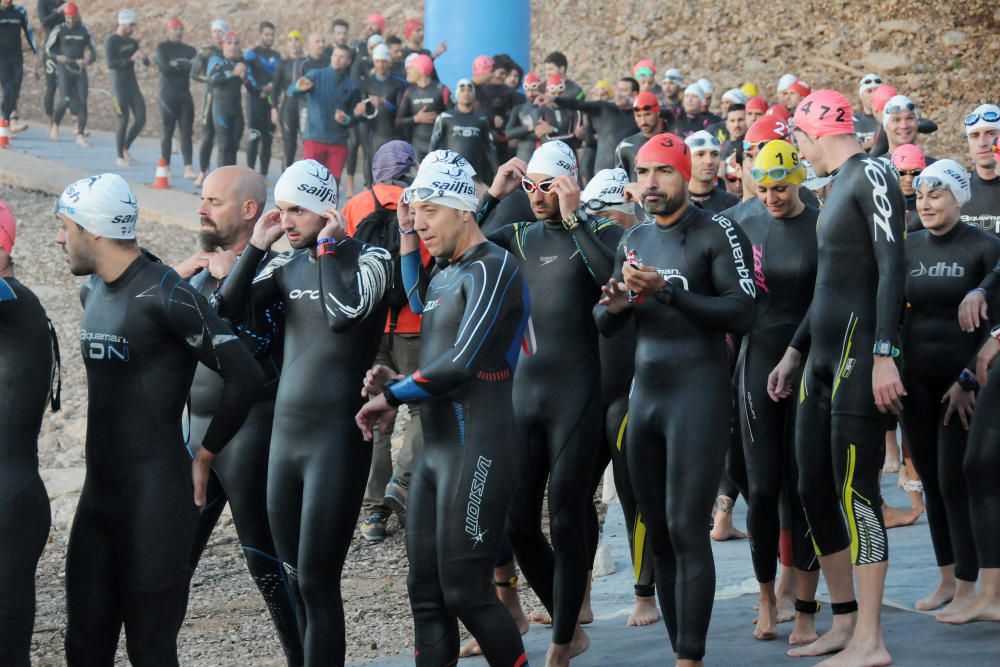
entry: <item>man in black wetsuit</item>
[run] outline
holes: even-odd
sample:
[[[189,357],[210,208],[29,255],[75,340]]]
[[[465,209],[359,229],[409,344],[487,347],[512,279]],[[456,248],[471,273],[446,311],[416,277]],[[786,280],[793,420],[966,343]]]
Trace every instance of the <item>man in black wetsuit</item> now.
[[[635,155],[649,138],[666,131],[665,123],[660,116],[661,108],[654,93],[646,91],[637,95],[633,103],[633,117],[639,131],[632,135],[622,139],[615,149],[615,153],[618,167],[626,171],[630,180],[634,182],[636,178],[635,169]]]
[[[535,133],[542,142],[561,141],[575,151],[581,144],[578,132],[582,125],[582,114],[578,111],[562,108],[556,100],[566,92],[566,81],[561,75],[554,75],[547,78],[545,87],[546,95],[537,97],[535,103],[539,106],[541,119],[535,128]]]
[[[435,667],[457,662],[459,655],[459,619],[472,632],[490,665],[517,667],[528,663],[516,624],[495,594],[491,577],[495,556],[503,540],[504,525],[520,461],[510,444],[515,441],[512,396],[513,379],[529,314],[529,300],[521,266],[510,253],[488,242],[478,227],[476,187],[469,169],[455,169],[452,163],[427,160],[398,208],[404,278],[414,312],[423,313],[421,328],[422,346],[419,369],[406,377],[385,366],[375,366],[367,376],[363,391],[372,398],[355,417],[367,441],[372,439],[374,428],[383,428],[401,403],[420,403],[425,448],[411,479],[406,537],[410,568],[407,582],[415,626],[416,664]],[[450,264],[418,289],[423,266],[415,233],[425,240],[429,251]]]
[[[272,123],[271,112],[276,106],[277,95],[274,79],[281,60],[280,54],[273,48],[276,30],[274,24],[268,21],[262,21],[258,27],[259,39],[258,44],[244,53],[244,61],[252,71],[257,85],[257,90],[246,89],[246,107],[247,125],[249,129],[246,150],[248,166],[254,170],[259,154],[260,162],[259,173],[266,177],[269,170],[274,127]]]
[[[169,166],[171,155],[173,137],[175,126],[180,136],[180,147],[184,169],[183,178],[192,179],[198,177],[193,167],[193,144],[192,140],[194,113],[194,105],[190,90],[190,72],[192,63],[197,54],[196,48],[183,42],[184,27],[180,20],[176,17],[169,20],[167,26],[167,39],[157,45],[154,58],[160,73],[158,97],[162,125],[161,136],[161,156]]]
[[[281,562],[276,553],[267,516],[266,493],[268,456],[281,358],[279,349],[258,359],[265,379],[253,408],[239,431],[214,460],[206,497],[206,509],[201,513],[191,558],[191,570],[193,574],[215,526],[225,507],[229,504],[247,566],[267,605],[289,664],[294,666],[303,664],[302,647],[289,588]],[[204,182],[198,212],[201,224],[199,239],[201,250],[174,269],[207,299],[218,291],[248,243],[254,224],[263,212],[267,197],[266,182],[248,167],[226,166],[211,172]],[[199,363],[191,388],[189,409],[191,442],[200,442],[219,405],[222,384],[216,372]]]
[[[510,142],[516,142],[516,157],[525,162],[529,161],[539,139],[534,133],[534,128],[540,118],[539,109],[534,103],[535,98],[540,94],[541,80],[535,72],[528,72],[524,77],[523,84],[526,100],[512,108],[508,120],[505,133]]]
[[[678,117],[675,124],[676,131],[683,139],[697,131],[706,129],[715,122],[715,118],[702,110],[706,100],[706,92],[696,83],[686,87],[682,99],[682,112]]]
[[[447,149],[456,152],[468,161],[481,181],[491,183],[497,170],[497,150],[494,144],[490,116],[476,110],[475,85],[468,79],[461,79],[456,83],[455,96],[456,105],[454,109],[442,112],[436,119],[428,148],[432,152],[439,149]]]
[[[44,32],[45,39],[42,44],[47,44],[48,38],[53,30],[65,21],[64,12],[68,3],[63,0],[38,0],[36,11]],[[44,49],[42,54],[45,79],[45,87],[43,97],[43,106],[50,130],[53,120],[56,93],[58,88],[57,63]]]
[[[224,36],[222,56],[214,56],[209,60],[207,68],[208,85],[212,90],[212,105],[213,125],[219,136],[219,146],[218,159],[219,166],[235,165],[239,146],[244,131],[244,119],[241,100],[241,91],[245,88],[252,94],[258,94],[259,88],[253,72],[246,63],[240,50],[240,38],[236,33],[230,32]]]
[[[295,163],[280,176],[273,195],[277,206],[259,219],[245,250],[216,298],[222,316],[241,318],[240,335],[254,343],[258,358],[274,345],[282,345],[283,366],[277,395],[268,470],[268,515],[277,551],[291,586],[303,640],[306,666],[344,665],[346,646],[340,576],[357,520],[371,460],[371,447],[364,443],[353,419],[363,402],[358,387],[375,358],[388,310],[382,299],[391,278],[390,253],[346,236],[345,222],[337,209],[337,182],[328,169],[313,159]],[[267,250],[285,233],[294,250],[277,256],[257,272]]]
[[[58,358],[54,353],[58,348],[48,344],[51,329],[45,311],[34,294],[15,278],[11,254],[16,232],[14,216],[5,202],[0,199],[0,423],[5,425],[0,431],[0,601],[0,664],[16,667],[29,667],[35,608],[35,576],[36,566],[47,540],[51,521],[48,496],[38,471],[37,443],[43,415],[51,395],[53,411],[59,409],[58,396],[50,392]]]
[[[0,117],[11,123],[12,113],[16,110],[23,76],[22,33],[33,53],[38,54],[38,49],[35,42],[24,7],[13,5],[12,0],[0,0],[0,86],[2,86],[2,106],[0,106]],[[27,126],[18,125],[10,128],[11,133],[21,132]]]
[[[769,395],[781,399],[791,394],[791,379],[798,369],[803,350],[809,350],[800,385],[796,443],[800,495],[831,598],[834,621],[831,630],[811,644],[788,652],[794,656],[842,652],[825,662],[831,665],[886,664],[891,660],[881,634],[881,605],[888,558],[888,546],[880,504],[879,476],[885,453],[886,412],[899,413],[903,388],[895,362],[905,280],[903,195],[885,162],[863,154],[854,135],[851,104],[841,93],[827,89],[813,92],[799,106],[794,116],[794,131],[802,157],[810,162],[818,175],[837,175],[818,220],[818,271],[812,304],[783,358],[769,378]],[[858,581],[860,609],[854,595],[852,564]]]
[[[622,78],[615,85],[614,101],[590,101],[582,100],[565,93],[554,99],[547,95],[539,97],[538,104],[550,104],[554,102],[560,107],[579,111],[586,114],[597,136],[597,152],[594,164],[595,171],[615,167],[615,147],[626,137],[638,130],[633,115],[633,100],[639,92],[638,82],[631,78]]]
[[[660,134],[650,139],[637,154],[637,177],[644,208],[656,219],[632,227],[622,238],[615,256],[615,274],[604,287],[594,314],[603,335],[611,335],[634,316],[637,330],[634,383],[629,402],[629,422],[626,435],[628,467],[639,508],[645,519],[655,561],[655,578],[660,605],[678,665],[698,665],[703,657],[715,590],[715,570],[705,519],[711,509],[729,440],[730,383],[725,340],[726,332],[744,333],[752,319],[755,292],[750,263],[751,250],[745,235],[727,218],[703,210],[689,202],[687,188],[691,170],[690,151],[678,135]],[[692,391],[692,379],[697,378],[697,391]]]
[[[136,28],[137,16],[132,10],[125,9],[118,12],[116,32],[107,37],[104,44],[104,50],[108,68],[111,75],[113,104],[117,120],[115,137],[117,154],[116,163],[119,167],[126,167],[134,160],[127,151],[144,126],[146,118],[146,105],[137,81],[134,67],[137,62],[149,66],[150,60],[140,48],[138,41],[132,38]],[[133,118],[132,127],[128,128],[129,112]]]
[[[874,92],[883,82],[881,76],[870,73],[863,76],[859,82],[859,99],[861,103],[860,113],[855,109],[854,119],[856,135],[864,150],[868,150],[872,146],[876,134],[880,127],[880,121],[875,117],[872,105],[872,97]]]
[[[406,67],[407,80],[409,85],[404,92],[396,119],[397,125],[407,134],[419,160],[423,159],[429,151],[428,147],[435,123],[438,115],[451,107],[451,93],[447,86],[439,82],[434,82],[431,77],[435,67],[430,56],[423,54],[419,54],[412,57]]]
[[[992,144],[1000,134],[1000,106],[993,104],[984,104],[979,106],[966,116],[964,123],[970,157],[973,164],[973,172],[970,180],[971,198],[962,208],[961,220],[966,223],[978,225],[980,228],[1000,236],[1000,176],[997,172],[997,164],[993,157]]]
[[[739,203],[739,199],[718,186],[717,182],[721,159],[720,154],[721,144],[718,138],[705,130],[701,130],[684,139],[690,151],[692,168],[691,176],[688,186],[688,195],[691,201],[705,210],[716,213],[723,211]]]
[[[222,56],[223,39],[229,31],[229,25],[224,19],[214,19],[211,24],[211,32],[213,43],[201,48],[191,66],[190,77],[193,81],[206,84],[201,113],[201,134],[199,150],[199,172],[193,183],[194,187],[200,187],[210,167],[211,155],[215,138],[215,128],[212,109],[214,91],[208,80],[208,64],[213,57]]]
[[[69,665],[112,665],[123,622],[126,629],[126,650],[132,664],[177,665],[176,640],[184,615],[190,553],[212,461],[221,448],[235,435],[251,407],[263,380],[260,369],[226,323],[175,272],[139,249],[134,237],[138,210],[135,195],[121,176],[102,174],[70,184],[57,201],[56,214],[61,225],[56,242],[64,247],[72,274],[90,276],[80,293],[84,311],[79,338],[88,378],[86,476],[70,534],[66,567],[68,622],[65,645]],[[184,447],[181,417],[198,360],[218,372],[223,378],[222,399],[193,462]]]
[[[64,9],[65,22],[56,26],[50,34],[46,42],[46,53],[57,65],[60,98],[53,112],[53,121],[49,135],[52,140],[58,140],[58,129],[65,112],[69,109],[77,119],[76,143],[82,147],[89,147],[85,134],[88,111],[89,82],[87,68],[96,61],[97,53],[96,46],[89,31],[82,23],[77,5],[72,2],[66,2]]]
[[[564,90],[560,92],[560,95],[574,98],[580,100],[585,99],[585,92],[577,83],[567,77],[568,61],[565,55],[557,50],[548,54],[543,62],[544,72],[546,78],[557,76],[562,78],[565,82],[565,86]]]
[[[384,144],[402,137],[402,131],[397,127],[395,119],[406,85],[405,80],[395,77],[391,72],[391,56],[387,45],[379,44],[372,52],[373,67],[363,80],[360,87],[362,98],[352,113],[362,121],[360,127],[365,159],[365,183],[369,188],[372,184],[371,174],[373,157]]]
[[[554,141],[541,145],[527,166],[515,158],[501,167],[477,215],[482,219],[497,202],[520,186],[529,194],[536,221],[512,221],[489,235],[490,240],[516,253],[522,263],[532,299],[532,336],[537,342],[537,352],[520,362],[514,380],[514,415],[523,464],[510,510],[508,537],[523,573],[553,618],[553,633],[547,665],[565,665],[589,646],[589,639],[577,622],[585,592],[590,561],[589,540],[597,541],[587,520],[593,469],[603,441],[598,334],[590,313],[603,285],[611,275],[613,248],[622,231],[613,221],[595,218],[578,209],[580,200],[575,154],[565,143]],[[552,547],[541,531],[541,503],[548,481]]]

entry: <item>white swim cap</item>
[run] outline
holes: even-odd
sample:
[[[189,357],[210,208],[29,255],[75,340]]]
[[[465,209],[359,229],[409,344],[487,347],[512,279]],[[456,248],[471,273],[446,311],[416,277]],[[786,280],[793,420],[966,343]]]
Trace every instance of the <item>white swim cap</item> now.
[[[338,201],[338,183],[328,168],[311,158],[294,162],[282,173],[275,185],[274,192],[274,200],[292,203],[323,217],[327,209],[336,208]]]
[[[576,156],[573,150],[565,143],[559,140],[553,140],[542,144],[534,152],[527,166],[526,173],[538,173],[553,177],[565,175],[577,176],[578,168]]]
[[[137,198],[128,183],[118,174],[105,173],[76,181],[68,186],[57,200],[55,213],[64,215],[95,235],[115,239],[134,239],[138,213]]]

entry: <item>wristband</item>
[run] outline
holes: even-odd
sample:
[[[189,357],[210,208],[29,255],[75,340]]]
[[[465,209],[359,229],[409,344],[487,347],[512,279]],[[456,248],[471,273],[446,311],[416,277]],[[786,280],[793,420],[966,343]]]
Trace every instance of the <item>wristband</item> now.
[[[992,328],[990,332],[990,336],[999,342],[1000,342],[1000,325],[997,325]]]
[[[971,294],[975,292],[979,292],[983,294],[985,296],[987,291],[983,288],[979,287],[972,289],[968,291],[966,295],[967,295]]]
[[[336,244],[337,240],[333,238],[328,237],[326,238],[318,238],[316,242],[317,247],[321,246],[328,243],[332,244]]]
[[[400,234],[408,235],[411,234],[415,234],[417,230],[413,229],[409,230],[405,230],[401,227],[399,227],[399,230]]]
[[[318,245],[317,258],[321,257],[325,255],[331,255],[336,256],[336,249],[335,244],[327,242],[323,244],[319,246]]]

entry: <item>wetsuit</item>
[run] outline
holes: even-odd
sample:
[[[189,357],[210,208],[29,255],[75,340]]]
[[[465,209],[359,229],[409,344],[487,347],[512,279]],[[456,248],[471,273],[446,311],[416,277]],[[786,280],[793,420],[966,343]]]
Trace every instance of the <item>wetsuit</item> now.
[[[508,140],[517,140],[516,156],[526,162],[529,161],[536,147],[538,139],[533,130],[540,118],[539,109],[531,102],[527,101],[514,107],[510,113],[505,132]]]
[[[512,251],[521,262],[532,299],[532,336],[537,342],[537,352],[519,362],[514,380],[515,441],[523,461],[510,511],[508,537],[523,573],[554,619],[552,642],[566,645],[573,637],[591,563],[588,553],[589,530],[580,530],[580,524],[586,520],[594,465],[603,441],[598,336],[590,311],[600,297],[600,287],[611,277],[613,248],[620,237],[621,228],[612,222],[591,218],[567,232],[560,222],[545,221],[509,223],[489,235],[490,240]],[[541,508],[547,480],[551,534],[555,555],[541,530]],[[481,221],[496,200],[487,195],[478,216]]]
[[[193,131],[194,105],[190,90],[190,69],[197,52],[194,47],[181,42],[165,41],[157,45],[154,57],[160,73],[159,81],[158,100],[162,120],[161,143],[161,156],[169,165],[175,125],[179,132],[181,153],[184,166],[192,165],[193,157],[192,135]]]
[[[984,181],[974,169],[970,178],[971,200],[962,206],[960,220],[965,223],[976,225],[980,228],[1000,237],[1000,176]]]
[[[480,227],[487,236],[512,220],[529,220],[533,218],[534,214],[529,196],[522,189],[518,188],[498,203],[487,197],[482,201],[485,207],[483,215],[480,219]]]
[[[260,164],[259,173],[266,176],[269,170],[274,127],[271,122],[270,113],[277,99],[277,86],[272,86],[272,90],[266,94],[262,92],[267,85],[274,83],[276,72],[281,60],[280,54],[275,50],[258,45],[244,53],[244,61],[252,72],[257,85],[257,90],[248,89],[246,93],[246,117],[249,130],[246,150],[248,167],[255,169],[259,152]]]
[[[723,211],[722,215],[733,221],[741,224],[747,219],[760,213],[766,213],[767,210],[757,196],[741,202],[730,208]],[[800,193],[804,189],[800,187]]]
[[[132,56],[139,48],[138,41],[130,37],[124,37],[112,32],[105,40],[104,51],[111,77],[113,101],[117,120],[115,139],[118,158],[122,158],[144,126],[146,118],[146,108],[144,99],[136,78]],[[133,118],[132,128],[128,128],[128,118],[131,111]],[[141,62],[148,66],[151,62],[146,58]]]
[[[48,496],[38,472],[37,442],[44,411],[49,399],[54,362],[53,348],[49,345],[49,324],[44,310],[33,293],[14,278],[0,278],[0,602],[0,664],[16,667],[29,667],[35,609],[35,570],[49,533],[50,511]]]
[[[266,603],[289,665],[295,666],[303,664],[303,651],[290,590],[281,561],[277,555],[267,516],[266,491],[268,458],[276,393],[281,365],[280,349],[273,348],[259,360],[264,380],[254,405],[241,428],[214,460],[206,494],[206,507],[200,514],[190,561],[190,570],[193,575],[214,528],[228,502],[247,567]],[[220,404],[223,385],[218,373],[199,362],[191,387],[189,408],[191,443],[200,443]],[[222,285],[206,269],[190,278],[191,286],[208,299]],[[261,264],[272,258],[270,253]]]
[[[488,117],[491,130],[498,157],[498,162],[507,161],[509,152],[508,138],[504,132],[512,109],[523,101],[523,97],[515,90],[502,83],[500,84],[485,83],[475,86],[477,109]],[[497,127],[497,119],[499,119],[499,127]]]
[[[206,84],[206,88],[203,99],[199,153],[199,170],[206,174],[210,168],[211,155],[215,138],[215,127],[213,113],[213,99],[215,92],[208,79],[208,65],[210,60],[215,57],[222,58],[222,48],[213,44],[200,49],[191,65],[190,78],[194,81]]]
[[[301,103],[301,98],[287,93],[288,88],[302,76],[312,69],[328,66],[329,60],[307,58],[281,59],[275,75],[275,94],[280,95],[279,116],[281,126],[283,149],[283,167],[286,168],[295,161],[300,129],[304,123],[302,117],[305,112],[305,108]]]
[[[241,90],[245,87],[250,94],[258,94],[259,89],[251,68],[247,66],[245,78],[233,75],[233,69],[237,63],[243,63],[242,59],[234,61],[222,56],[213,56],[208,62],[208,84],[212,91],[212,106],[213,124],[219,135],[219,155],[217,161],[219,166],[235,165],[240,141],[244,131],[244,119],[241,102]]]
[[[511,254],[486,241],[472,247],[432,278],[423,299],[414,288],[421,265],[419,251],[402,256],[404,279],[414,312],[423,313],[421,328],[422,345],[419,370],[384,390],[390,405],[419,402],[425,447],[411,478],[406,539],[410,568],[407,583],[414,620],[416,665],[437,666],[457,663],[459,651],[458,619],[473,633],[490,665],[517,667],[528,662],[514,621],[497,598],[491,579],[495,556],[503,540],[504,527],[520,461],[512,444],[515,440],[512,385],[529,312],[529,299],[521,268]]]
[[[97,57],[96,47],[91,34],[81,22],[72,28],[63,23],[55,27],[46,41],[46,53],[54,60],[56,56],[63,55],[69,58],[70,62],[63,64],[57,64],[57,74],[59,83],[60,99],[53,112],[53,121],[58,126],[68,108],[77,119],[77,133],[82,135],[85,131],[88,113],[89,82],[87,68],[79,66],[76,61],[84,58],[85,54],[89,51],[89,56],[86,60],[88,65],[93,64]]]
[[[615,149],[615,155],[617,162],[616,166],[623,169],[629,174],[629,178],[631,182],[636,182],[635,163],[635,156],[648,139],[641,131],[622,139]]]
[[[796,430],[796,458],[799,469],[799,491],[818,555],[828,555],[849,547],[855,566],[887,561],[888,547],[880,503],[879,474],[884,458],[884,435],[888,419],[875,406],[872,390],[873,352],[876,340],[896,341],[902,313],[905,275],[903,197],[898,184],[881,161],[860,153],[849,158],[836,172],[833,185],[819,217],[817,237],[819,255],[816,284],[809,312],[797,331],[790,347],[808,353],[800,385]]]
[[[689,199],[695,204],[709,212],[718,213],[726,210],[740,203],[740,198],[715,185],[707,194],[697,194],[689,190]]]
[[[475,170],[477,178],[485,183],[491,183],[498,167],[497,149],[494,143],[490,118],[487,114],[477,111],[462,112],[457,108],[440,113],[436,119],[428,146],[428,152],[440,149],[450,149],[465,158]]]
[[[22,6],[11,5],[7,9],[0,7],[0,86],[2,86],[2,105],[0,111],[2,118],[9,121],[12,113],[16,109],[23,77],[23,57],[21,49],[21,32],[34,53],[38,52],[25,10]]]
[[[876,129],[874,142],[868,153],[874,156],[881,156],[888,155],[889,151],[889,145],[887,135],[884,128],[880,123]],[[927,134],[935,132],[938,128],[937,122],[927,118],[920,118],[917,122],[917,131],[921,134]],[[927,159],[927,165],[931,164],[933,160]]]
[[[575,150],[580,146],[580,140],[576,135],[576,131],[583,121],[580,112],[572,109],[558,108],[542,104],[539,108],[541,117],[553,127],[552,132],[541,138],[542,142],[560,140]]]
[[[448,87],[438,82],[432,82],[425,86],[411,85],[407,87],[402,97],[396,119],[397,125],[409,134],[409,141],[415,150],[419,162],[429,152],[428,146],[433,130],[433,124],[414,123],[414,117],[417,112],[425,108],[439,114],[451,108],[451,94]]]
[[[200,445],[216,453],[235,435],[253,403],[263,376],[244,346],[207,303],[171,269],[142,254],[109,284],[92,275],[80,292],[84,310],[80,339],[88,383],[86,476],[70,534],[66,570],[68,622],[65,644],[68,665],[112,665],[124,621],[128,657],[134,665],[177,665],[176,640],[184,615],[190,552],[198,521],[198,508],[193,504],[190,457],[184,446],[181,417],[198,360],[219,372],[225,382],[218,410]]]
[[[795,460],[795,400],[772,401],[767,392],[768,376],[781,359],[809,306],[813,293],[817,267],[816,226],[819,210],[807,207],[795,217],[776,219],[763,209],[738,222],[751,243],[753,276],[757,292],[757,302],[750,332],[743,337],[737,367],[739,420],[748,482],[748,502],[747,525],[755,573],[759,583],[773,582],[776,575],[776,556],[779,548],[779,526],[790,533],[794,566],[800,570],[814,570],[820,567],[813,551],[797,488],[797,470]]]
[[[987,332],[985,325],[975,332],[965,333],[959,327],[956,315],[959,304],[967,293],[978,286],[1000,258],[1000,238],[976,227],[959,223],[945,235],[936,236],[925,230],[909,234],[905,243],[907,273],[905,287],[906,307],[903,330],[903,379],[907,394],[903,399],[902,426],[908,440],[910,455],[922,482],[929,526],[938,567],[954,565],[956,578],[972,582],[977,581],[978,569],[969,511],[970,497],[962,467],[968,435],[957,415],[952,415],[949,426],[942,423],[946,408],[940,400],[956,381],[964,367],[975,373],[975,358]],[[977,405],[973,419],[995,416],[980,412]]]
[[[594,173],[606,168],[616,167],[616,148],[622,140],[636,132],[637,130],[632,109],[628,107],[624,109],[609,101],[586,101],[568,97],[559,97],[555,100],[560,107],[577,110],[586,113],[591,126],[597,137],[597,149],[594,165]]]
[[[639,509],[643,513],[654,556],[657,592],[671,642],[678,659],[702,659],[715,590],[714,563],[705,519],[709,516],[721,476],[729,436],[731,387],[726,352],[725,332],[745,333],[753,317],[754,295],[750,245],[742,231],[728,219],[690,205],[669,228],[650,221],[631,227],[621,240],[615,258],[615,276],[621,281],[621,266],[631,253],[648,266],[654,266],[666,279],[671,298],[666,304],[648,296],[615,316],[599,305],[594,312],[602,333],[609,336],[634,316],[637,328],[634,384],[629,402],[629,420],[626,439],[628,467]]]
[[[700,112],[694,115],[682,112],[677,119],[675,126],[675,133],[684,138],[685,138],[698,131],[707,129],[711,125],[718,120],[718,119],[706,113]]]
[[[403,138],[402,130],[394,122],[407,82],[392,75],[380,79],[373,71],[361,84],[361,97],[376,96],[383,99],[382,104],[373,108],[369,106],[365,114],[361,116],[360,130],[364,146],[365,160],[365,183],[371,186],[371,163],[374,155],[382,145],[390,141]]]
[[[306,666],[344,665],[346,646],[340,577],[355,526],[371,462],[371,447],[364,442],[353,418],[363,403],[359,388],[377,353],[387,312],[382,296],[392,277],[389,253],[346,237],[332,252],[315,259],[307,251],[279,254],[254,278],[265,252],[248,245],[216,298],[221,313],[228,317],[247,316],[247,325],[239,328],[240,334],[256,344],[257,357],[276,344],[283,344],[283,368],[276,400],[268,470],[267,507],[273,538],[293,592],[305,650]]]
[[[862,111],[853,115],[854,126],[856,135],[860,144],[864,145],[868,141],[873,139],[881,127],[881,123],[875,118],[873,114],[867,114]]]
[[[45,34],[45,43],[54,28],[65,22],[64,12],[56,10],[64,5],[64,0],[38,0],[36,12],[41,23]],[[53,117],[56,92],[58,88],[57,65],[55,60],[45,51],[43,57],[45,76],[45,88],[43,98],[43,106],[46,117],[50,119]]]

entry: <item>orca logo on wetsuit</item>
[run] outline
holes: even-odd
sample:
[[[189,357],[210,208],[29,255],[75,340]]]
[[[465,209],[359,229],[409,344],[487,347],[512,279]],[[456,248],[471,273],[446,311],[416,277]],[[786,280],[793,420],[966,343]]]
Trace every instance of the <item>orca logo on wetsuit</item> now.
[[[320,294],[319,290],[310,290],[294,289],[289,292],[289,298],[295,300],[306,298],[317,300],[320,298]]]
[[[958,262],[954,262],[950,265],[943,261],[940,261],[928,268],[920,261],[920,267],[911,271],[910,275],[914,277],[919,277],[924,276],[931,277],[960,278],[965,276],[965,269]]]
[[[720,225],[723,229],[730,245],[735,267],[740,278],[739,284],[742,290],[751,297],[756,298],[756,288],[754,279],[751,278],[750,272],[747,267],[740,241],[733,223],[726,217],[719,215],[714,215],[712,219]]]
[[[887,196],[888,191],[885,178],[886,170],[884,163],[879,160],[869,158],[865,158],[861,161],[865,164],[864,173],[873,187],[872,198],[878,213],[873,213],[873,221],[875,225],[875,241],[878,237],[877,232],[881,228],[889,243],[896,242],[889,222],[893,214],[892,205]]]
[[[465,525],[465,531],[472,539],[475,545],[482,544],[486,531],[480,531],[479,521],[480,509],[487,479],[492,460],[480,455],[477,461],[470,488]]]

